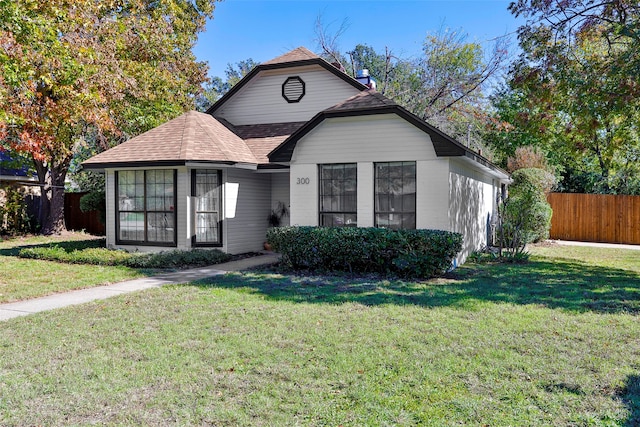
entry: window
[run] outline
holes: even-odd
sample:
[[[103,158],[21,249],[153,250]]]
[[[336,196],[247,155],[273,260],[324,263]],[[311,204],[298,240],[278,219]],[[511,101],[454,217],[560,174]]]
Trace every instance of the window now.
[[[286,79],[282,86],[282,96],[286,99],[288,103],[295,103],[299,102],[305,94],[305,82],[298,76],[293,76]]]
[[[116,173],[117,200],[117,243],[124,242],[142,244],[151,244],[163,246],[175,246],[176,242],[175,213],[175,188],[176,176],[174,170],[139,170],[137,171],[120,171]]]
[[[384,162],[386,163],[375,163],[375,226],[396,229],[415,229],[416,225],[416,162]]]
[[[194,245],[201,246],[222,246],[222,234],[220,213],[222,208],[221,195],[221,172],[216,170],[194,170],[192,173],[192,193],[194,206],[195,222],[194,220],[195,233],[193,240]]]
[[[357,166],[354,162],[349,164],[333,164],[319,165],[320,183],[320,226],[357,226]]]

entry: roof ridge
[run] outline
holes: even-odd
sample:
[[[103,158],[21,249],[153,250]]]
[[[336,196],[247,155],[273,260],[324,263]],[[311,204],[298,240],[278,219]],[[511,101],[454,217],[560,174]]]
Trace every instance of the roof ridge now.
[[[320,57],[302,45],[298,47],[272,59],[264,62],[261,64],[274,64],[290,62],[320,58]]]
[[[178,117],[183,118],[184,122],[182,135],[180,139],[180,149],[179,151],[181,158],[186,158],[189,146],[188,141],[192,139],[188,137],[195,135],[193,131],[189,125],[190,111]]]
[[[345,110],[350,110],[369,109],[374,108],[399,106],[399,104],[390,98],[372,89],[367,89],[345,99],[323,110],[323,112],[329,112]]]

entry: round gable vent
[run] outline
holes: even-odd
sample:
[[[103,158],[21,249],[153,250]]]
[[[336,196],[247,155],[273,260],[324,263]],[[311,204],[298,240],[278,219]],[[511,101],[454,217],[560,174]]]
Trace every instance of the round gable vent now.
[[[305,83],[301,78],[297,76],[293,76],[286,79],[282,86],[282,96],[290,103],[295,103],[300,101],[305,94]]]

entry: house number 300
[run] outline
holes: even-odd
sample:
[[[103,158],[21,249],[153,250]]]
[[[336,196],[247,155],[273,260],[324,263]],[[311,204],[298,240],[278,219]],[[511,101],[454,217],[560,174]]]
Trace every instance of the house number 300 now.
[[[306,177],[301,178],[299,177],[296,182],[297,185],[308,185],[310,182],[310,178]]]

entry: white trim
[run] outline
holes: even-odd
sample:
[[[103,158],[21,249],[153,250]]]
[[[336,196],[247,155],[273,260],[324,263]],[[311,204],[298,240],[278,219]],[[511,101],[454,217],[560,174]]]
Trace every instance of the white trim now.
[[[221,241],[222,246],[217,248],[224,252],[228,253],[229,242],[228,231],[228,223],[226,215],[226,184],[228,177],[227,169],[222,169],[220,175],[221,179],[220,186],[221,207],[221,211],[222,243]]]
[[[455,161],[459,161],[465,163],[470,167],[474,169],[478,170],[483,173],[488,174],[493,178],[495,178],[504,183],[511,183],[511,179],[510,176],[501,172],[483,165],[480,163],[468,157],[464,156],[449,156],[449,158]]]

